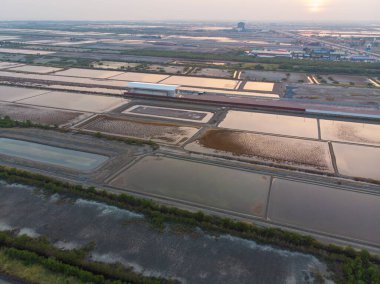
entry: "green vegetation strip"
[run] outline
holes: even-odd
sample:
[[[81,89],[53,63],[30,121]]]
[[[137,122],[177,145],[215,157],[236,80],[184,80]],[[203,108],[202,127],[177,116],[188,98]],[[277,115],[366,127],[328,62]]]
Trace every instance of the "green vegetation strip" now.
[[[132,138],[115,136],[104,134],[100,132],[95,132],[97,133],[90,133],[97,138],[103,138],[111,141],[115,141],[124,142],[131,145],[140,145],[140,146],[144,145],[148,145],[150,146],[155,150],[159,148],[159,145],[156,143],[150,140],[136,139]],[[88,132],[84,131],[79,131],[82,133],[88,134]]]
[[[334,245],[327,245],[319,242],[309,236],[305,236],[275,228],[266,228],[258,227],[250,223],[223,218],[217,216],[207,215],[201,212],[195,213],[180,209],[157,204],[153,201],[124,194],[117,195],[103,190],[98,190],[93,187],[85,187],[60,181],[56,179],[16,169],[0,166],[0,179],[4,180],[9,183],[18,183],[33,186],[51,193],[59,193],[66,194],[98,201],[129,210],[142,213],[158,228],[163,228],[165,222],[185,225],[193,227],[199,227],[211,233],[224,234],[228,234],[262,243],[274,245],[287,249],[315,255],[323,259],[329,264],[337,283],[369,283],[373,284],[380,283],[380,270],[379,268],[380,260],[365,251],[358,252],[351,248],[344,248]]]
[[[86,283],[77,278],[56,273],[49,270],[37,263],[27,262],[18,259],[18,257],[14,255],[15,248],[2,248],[0,251],[0,273],[6,275],[11,275],[12,278],[17,278],[17,280],[21,279],[29,283],[50,284],[59,284],[63,283],[78,284]],[[19,251],[23,253],[26,253],[26,251]]]
[[[46,271],[54,274],[56,278],[67,277],[71,277],[83,283],[92,283],[96,284],[107,283],[111,284],[126,283],[142,283],[146,284],[171,283],[175,283],[174,281],[158,278],[150,277],[146,277],[124,268],[121,264],[108,264],[87,260],[88,252],[92,249],[92,245],[78,250],[61,250],[53,246],[45,237],[33,238],[24,235],[20,236],[13,236],[11,232],[0,232],[0,256],[6,257],[10,260],[19,262],[19,265],[28,267],[33,266],[38,266]],[[14,271],[6,268],[4,263],[0,263],[0,271],[7,272],[12,275],[26,280],[30,280],[30,276],[22,274],[22,271]]]
[[[36,124],[35,124],[28,120],[26,121],[19,121],[13,120],[8,116],[3,116],[5,117],[0,117],[0,128],[13,128],[17,127],[22,128],[35,128],[50,129],[54,129],[57,127],[51,127],[46,125]]]

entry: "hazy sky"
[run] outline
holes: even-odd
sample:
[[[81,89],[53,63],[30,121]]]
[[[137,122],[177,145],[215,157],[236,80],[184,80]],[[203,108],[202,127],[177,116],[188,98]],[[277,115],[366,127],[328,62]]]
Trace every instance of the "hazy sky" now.
[[[0,0],[0,20],[121,20],[125,21],[134,20],[203,20],[234,21],[238,20],[255,21],[303,21],[307,20],[316,21],[380,21],[380,0]]]

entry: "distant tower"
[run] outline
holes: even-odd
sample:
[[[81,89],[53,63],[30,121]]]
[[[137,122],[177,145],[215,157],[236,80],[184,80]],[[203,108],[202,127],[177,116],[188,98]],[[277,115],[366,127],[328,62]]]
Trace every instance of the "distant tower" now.
[[[368,43],[366,49],[367,52],[371,51],[372,48],[372,44],[370,43]]]
[[[245,25],[245,23],[243,22],[239,22],[237,25],[237,31],[240,32],[244,32],[246,30]]]

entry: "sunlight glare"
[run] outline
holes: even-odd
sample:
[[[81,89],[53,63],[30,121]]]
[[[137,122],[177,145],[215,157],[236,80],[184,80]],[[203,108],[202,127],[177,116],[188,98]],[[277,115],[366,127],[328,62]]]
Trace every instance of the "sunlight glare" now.
[[[307,4],[309,11],[313,13],[317,13],[321,11],[324,7],[327,1],[325,0],[307,0]]]

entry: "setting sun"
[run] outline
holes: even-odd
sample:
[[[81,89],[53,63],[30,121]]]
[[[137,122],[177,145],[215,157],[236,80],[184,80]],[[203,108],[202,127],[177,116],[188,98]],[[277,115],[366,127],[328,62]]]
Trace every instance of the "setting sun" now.
[[[327,1],[328,0],[307,0],[307,4],[308,8],[309,11],[315,13],[320,12],[324,7]]]

